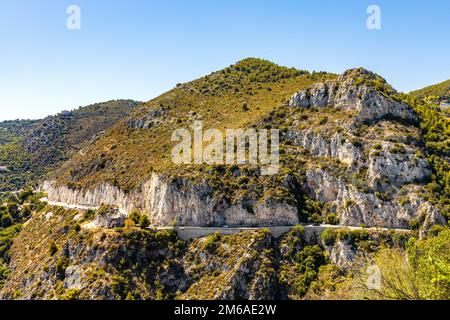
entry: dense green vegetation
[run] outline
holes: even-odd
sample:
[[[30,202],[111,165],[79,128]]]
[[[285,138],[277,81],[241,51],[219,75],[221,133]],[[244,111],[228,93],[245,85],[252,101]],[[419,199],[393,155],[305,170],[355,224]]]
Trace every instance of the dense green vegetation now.
[[[317,279],[319,268],[325,264],[329,263],[328,254],[324,249],[317,245],[310,245],[305,243],[304,236],[304,228],[301,226],[297,226],[280,239],[281,256],[280,265],[277,271],[282,292],[281,297],[292,299],[300,299],[304,297],[313,281]]]
[[[13,239],[20,231],[23,223],[29,219],[32,211],[42,208],[43,204],[38,199],[43,195],[39,194],[34,194],[30,188],[17,194],[8,193],[0,194],[1,205],[0,206],[0,289],[9,273],[8,264],[10,259],[9,252]]]
[[[6,167],[6,170],[0,171],[0,192],[18,190],[23,188],[28,185],[34,185],[37,180],[44,175],[44,168],[35,162],[31,158],[30,154],[23,149],[20,138],[16,138],[15,141],[5,145],[0,145],[0,164]]]
[[[11,121],[6,121],[0,122],[0,146],[10,144],[16,142],[18,138],[23,136],[27,132],[36,124],[37,120],[13,120]]]
[[[408,300],[446,300],[450,299],[450,257],[448,253],[450,252],[450,230],[447,228],[441,231],[436,235],[431,235],[423,239],[410,239],[405,248],[386,248],[382,249],[376,253],[369,263],[374,263],[380,268],[381,274],[381,288],[368,288],[363,286],[362,294],[368,298],[383,299]],[[365,283],[368,275],[363,272],[360,276],[361,278],[356,277],[355,282]]]

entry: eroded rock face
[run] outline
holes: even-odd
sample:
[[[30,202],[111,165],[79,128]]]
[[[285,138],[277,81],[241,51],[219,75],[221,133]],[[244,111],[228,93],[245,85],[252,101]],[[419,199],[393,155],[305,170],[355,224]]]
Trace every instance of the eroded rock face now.
[[[75,289],[80,289],[81,287],[81,275],[82,271],[80,267],[81,266],[72,265],[74,266],[69,266],[65,271],[65,275],[64,284],[65,288],[70,289],[68,290]]]
[[[182,295],[181,299],[195,299],[199,297],[216,300],[234,300],[239,299],[262,300],[272,300],[276,298],[278,292],[275,255],[273,255],[274,241],[268,233],[258,235],[249,241],[244,241],[240,244],[242,253],[237,260],[231,254],[229,259],[215,259],[216,252],[209,252],[208,250],[202,249],[200,244],[205,240],[199,239],[190,246],[201,249],[189,252],[185,259],[184,266],[188,278],[194,278],[199,272],[204,273],[210,273],[212,272],[221,273],[226,276],[227,281],[213,290],[209,290],[206,288],[198,288],[205,285],[202,281],[194,285]],[[222,247],[229,247],[229,244],[221,244]],[[202,292],[206,289],[210,292]],[[228,257],[227,252],[224,256]]]
[[[342,268],[346,268],[352,265],[356,254],[356,250],[346,241],[339,240],[331,246],[326,247],[329,252],[330,261],[334,264]]]
[[[371,152],[369,156],[367,177],[368,181],[372,187],[377,188],[378,186],[382,189],[388,188],[391,186],[401,186],[408,183],[413,183],[422,182],[431,176],[431,169],[429,163],[424,159],[416,155],[414,149],[408,148],[403,148],[402,150],[395,152],[392,144],[384,143],[381,151]]]
[[[284,202],[278,202],[271,200],[255,203],[253,208],[253,212],[249,212],[244,203],[228,204],[214,198],[212,194],[212,189],[206,183],[198,185],[186,179],[179,178],[172,180],[153,174],[150,180],[139,190],[126,195],[118,188],[105,183],[93,190],[72,190],[63,186],[57,187],[51,182],[45,182],[41,187],[48,195],[49,201],[58,202],[74,205],[98,206],[105,204],[117,206],[123,212],[128,213],[137,208],[148,214],[152,222],[161,225],[172,225],[175,220],[178,225],[201,226],[255,226],[264,225],[268,226],[287,225],[294,225],[299,223],[296,207]]]
[[[345,109],[353,109],[359,111],[354,121],[365,122],[372,122],[388,117],[400,118],[405,120],[414,121],[418,120],[413,110],[407,105],[396,101],[380,93],[376,90],[368,85],[355,83],[359,74],[372,79],[377,79],[377,76],[367,70],[359,69],[354,69],[347,71],[335,80],[317,84],[308,89],[300,91],[292,96],[289,101],[289,106],[306,108],[313,107],[323,108],[324,107],[333,107]]]
[[[311,129],[305,130],[291,130],[286,133],[286,138],[294,141],[295,144],[301,146],[309,151],[313,156],[320,157],[329,157],[338,159],[343,162],[349,164],[362,161],[362,157],[361,150],[353,145],[353,144],[340,133],[335,133],[331,138],[327,138]]]
[[[295,145],[301,146],[310,152],[314,157],[325,157],[334,158],[350,166],[356,165],[359,168],[367,168],[366,178],[368,186],[378,191],[385,191],[393,187],[400,187],[405,184],[412,183],[419,183],[427,180],[431,175],[431,168],[427,160],[417,154],[418,150],[401,144],[401,148],[392,142],[362,139],[361,146],[355,146],[347,137],[352,135],[349,131],[346,136],[340,133],[336,133],[329,137],[325,137],[324,134],[316,132],[312,129],[306,130],[291,130],[287,132],[286,138],[292,140]],[[372,149],[376,144],[378,149]]]
[[[126,215],[120,212],[118,208],[111,207],[104,211],[105,212],[100,212],[97,214],[94,222],[96,226],[101,228],[110,229],[121,227],[123,227],[126,219]]]
[[[385,201],[376,197],[374,194],[362,192],[356,189],[353,185],[349,184],[342,178],[335,177],[326,171],[321,169],[312,169],[307,171],[306,186],[310,191],[310,196],[315,199],[328,203],[339,215],[340,219],[340,223],[344,225],[355,226],[362,224],[373,227],[402,228],[409,228],[409,223],[414,219],[422,215],[426,217],[435,224],[444,224],[445,220],[436,208],[418,196],[420,188],[416,186],[406,186],[402,191],[394,195],[392,199]]]

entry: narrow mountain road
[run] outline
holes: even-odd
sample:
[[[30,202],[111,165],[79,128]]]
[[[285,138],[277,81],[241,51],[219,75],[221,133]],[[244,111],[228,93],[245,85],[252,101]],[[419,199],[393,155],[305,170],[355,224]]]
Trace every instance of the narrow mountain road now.
[[[277,238],[289,231],[295,226],[289,226],[247,227],[214,227],[192,226],[179,226],[175,227],[171,226],[152,226],[148,228],[151,230],[176,230],[180,238],[187,240],[195,238],[199,238],[207,236],[216,232],[223,235],[231,234],[235,234],[243,231],[254,230],[268,229],[275,238]],[[303,225],[305,232],[305,237],[307,241],[311,240],[313,237],[318,236],[326,229],[341,229],[375,231],[392,231],[396,232],[409,233],[409,229],[386,228],[382,227],[373,227],[367,228],[356,226],[321,224],[315,225],[310,224],[306,225]],[[48,201],[48,198],[41,198],[40,200],[47,203],[52,206],[62,207],[66,209],[72,209],[87,210],[91,209],[96,210],[100,207],[85,205],[76,205],[59,202]],[[127,213],[125,211],[121,210],[122,215]]]

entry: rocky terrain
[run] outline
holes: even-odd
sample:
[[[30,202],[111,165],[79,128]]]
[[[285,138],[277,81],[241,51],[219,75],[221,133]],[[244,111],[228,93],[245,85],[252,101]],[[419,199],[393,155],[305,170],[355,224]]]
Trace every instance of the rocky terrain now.
[[[5,299],[191,299],[275,299],[298,298],[306,294],[321,266],[332,263],[344,268],[353,262],[362,252],[358,250],[358,241],[373,239],[375,246],[383,244],[398,245],[407,239],[407,235],[397,235],[393,232],[348,232],[346,238],[337,234],[333,238],[327,237],[325,243],[318,237],[314,240],[305,240],[302,227],[296,227],[279,239],[274,239],[267,230],[246,231],[235,235],[222,236],[218,234],[185,242],[178,238],[175,231],[160,231],[144,230],[134,226],[120,227],[110,225],[92,229],[88,227],[94,217],[77,211],[48,206],[40,211],[34,213],[14,242],[10,250],[11,262],[11,274],[0,291],[0,298]],[[303,259],[308,256],[312,259],[308,264]]]
[[[40,181],[38,189],[0,195],[0,299],[381,299],[448,299],[450,295],[448,276],[450,235],[448,224],[450,213],[450,122],[439,104],[444,96],[430,97],[424,93],[400,94],[380,76],[363,68],[351,69],[339,75],[281,67],[265,60],[249,58],[199,79],[182,84],[143,105],[127,100],[91,106],[25,125],[27,129],[18,131],[17,125],[7,124],[9,141],[0,145],[3,158],[21,149],[21,159],[31,160],[45,170],[12,182],[19,186],[24,181]],[[203,121],[203,128],[227,129],[244,128],[280,130],[280,168],[276,175],[263,175],[261,166],[249,163],[176,165],[171,161],[172,131],[182,128],[192,130],[194,120]],[[255,227],[249,230],[229,235],[216,233],[191,239],[178,236],[177,226],[214,227]],[[368,271],[375,264],[383,274],[383,289],[373,290],[367,287]],[[276,238],[264,227],[290,225],[289,231]],[[0,163],[0,178],[17,169],[3,159]],[[321,232],[306,235],[304,224],[313,224]]]
[[[113,171],[114,178],[83,184],[83,177],[91,178],[92,174],[100,176],[120,164],[123,156],[112,151],[103,151],[101,164],[97,162],[98,150],[104,150],[109,141],[98,140],[72,170],[70,178],[60,170],[57,179],[47,181],[41,186],[52,201],[97,206],[104,204],[113,205],[128,213],[137,208],[148,215],[153,224],[170,225],[174,220],[180,225],[211,226],[261,226],[290,225],[313,220],[325,221],[329,215],[335,215],[341,224],[353,226],[361,225],[397,228],[407,228],[418,220],[425,229],[434,224],[446,224],[445,209],[429,201],[425,185],[431,181],[433,168],[425,156],[426,151],[418,124],[419,116],[411,106],[400,99],[395,91],[378,75],[363,69],[353,69],[345,72],[338,77],[317,83],[293,93],[285,103],[279,104],[255,121],[252,126],[282,128],[282,172],[274,177],[263,177],[256,166],[204,167],[173,168],[169,165],[163,169],[141,174],[136,187],[122,187],[120,181],[128,171]],[[168,111],[151,109],[143,121],[126,120],[128,136],[138,137],[160,131],[171,122]],[[129,139],[115,139],[114,150],[131,143]],[[321,208],[315,212],[304,205],[307,198]],[[69,182],[64,185],[64,178],[69,178]]]

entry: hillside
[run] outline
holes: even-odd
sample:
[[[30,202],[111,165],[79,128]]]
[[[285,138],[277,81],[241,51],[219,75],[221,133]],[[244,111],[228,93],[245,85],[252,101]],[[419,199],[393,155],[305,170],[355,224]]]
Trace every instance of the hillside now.
[[[363,256],[380,246],[399,247],[407,240],[408,236],[391,232],[354,232],[343,229],[326,237],[326,245],[315,242],[306,241],[303,228],[298,226],[276,240],[267,230],[250,230],[234,235],[222,236],[218,234],[186,241],[179,238],[174,230],[146,230],[128,221],[125,227],[107,228],[87,228],[91,221],[97,219],[103,209],[93,214],[40,205],[7,249],[7,257],[11,271],[4,272],[9,276],[2,280],[0,275],[0,299],[100,299],[104,300],[145,299],[266,299],[300,299],[307,295],[318,296],[324,288],[319,285],[318,278],[329,277],[330,283],[342,283],[345,279],[340,273],[344,274],[348,264],[359,255]],[[349,290],[346,283],[335,295],[340,298],[353,297],[358,299],[359,292]],[[344,238],[352,239],[347,243],[341,244]],[[371,241],[370,247],[365,247],[366,241]]]
[[[153,171],[166,171],[174,168],[169,154],[172,146],[171,135],[174,129],[191,127],[195,119],[202,120],[205,127],[213,127],[218,129],[247,127],[261,120],[265,115],[283,105],[296,90],[307,87],[314,83],[335,77],[335,75],[323,73],[314,73],[278,66],[267,61],[249,58],[225,69],[185,84],[178,84],[176,88],[142,105],[126,120],[109,132],[87,150],[85,156],[76,156],[57,173],[61,181],[90,186],[100,181],[106,181],[116,184],[125,190],[134,189],[146,180]]]
[[[64,161],[70,158],[73,153],[82,149],[84,145],[94,140],[118,121],[126,116],[139,103],[131,100],[117,100],[92,105],[85,107],[81,107],[73,111],[64,111],[57,115],[47,117],[41,120],[33,120],[7,121],[0,123],[0,167],[5,168],[0,173],[0,191],[15,190],[34,183],[48,172],[58,167]]]
[[[108,111],[96,105],[29,124],[31,129],[22,130],[14,124],[13,142],[4,146],[20,148],[24,159],[54,170],[39,186],[37,194],[28,190],[0,196],[0,264],[0,299],[99,299],[112,300],[181,299],[449,299],[450,191],[450,122],[437,102],[398,92],[378,74],[361,68],[350,69],[339,75],[310,72],[280,66],[264,60],[248,58],[222,70],[184,84],[109,121]],[[279,169],[271,175],[263,175],[264,163],[253,163],[248,159],[231,164],[174,164],[170,155],[177,142],[171,139],[174,130],[185,128],[192,133],[194,121],[202,120],[203,130],[243,128],[280,130]],[[382,273],[382,285],[374,288],[368,284],[374,264]],[[183,237],[183,225],[206,233]],[[276,235],[268,228],[274,225],[285,231]],[[121,110],[122,102],[117,102],[112,109]],[[222,233],[210,231],[220,225]],[[130,109],[134,103],[124,102]]]
[[[19,139],[32,129],[32,128],[37,122],[37,120],[13,120],[11,121],[6,121],[0,122],[0,145],[2,146],[16,142]]]
[[[433,85],[420,89],[411,92],[410,94],[415,96],[421,99],[429,97],[435,97],[443,101],[450,101],[450,80],[449,80]]]
[[[136,109],[130,117],[122,121],[86,149],[84,155],[77,154],[56,173],[53,179],[42,186],[51,200],[75,204],[80,203],[98,206],[103,203],[117,206],[128,213],[139,208],[156,224],[169,225],[174,221],[182,225],[246,225],[290,225],[302,222],[337,221],[345,225],[360,225],[399,228],[428,228],[434,224],[445,224],[448,216],[450,180],[447,155],[448,127],[438,114],[433,115],[433,121],[443,121],[443,135],[435,134],[439,129],[430,123],[431,119],[421,104],[410,96],[398,93],[379,75],[363,69],[351,69],[338,76],[325,73],[310,73],[278,66],[265,60],[247,59],[208,76],[183,84]],[[178,128],[192,128],[193,121],[202,119],[204,128],[276,128],[281,130],[280,172],[272,176],[262,176],[260,166],[248,164],[234,165],[174,165],[171,160],[171,133]]]
[[[134,223],[135,215],[128,218],[123,225],[92,227],[93,223],[104,219],[106,214],[112,214],[111,208],[103,207],[96,211],[83,212],[45,205],[37,200],[35,195],[21,193],[18,200],[10,200],[8,207],[15,201],[20,205],[15,208],[16,224],[0,229],[0,299],[63,299],[125,300],[176,299],[180,300],[217,299],[250,299],[254,300],[299,299],[448,299],[450,293],[445,266],[450,264],[448,253],[450,241],[449,229],[434,227],[428,235],[419,239],[417,233],[374,230],[327,229],[320,235],[308,237],[301,225],[276,238],[266,229],[250,230],[231,235],[213,234],[195,239],[182,240],[175,230],[157,230]],[[366,286],[371,275],[365,271],[375,261],[385,276],[382,290]],[[417,268],[405,268],[405,261],[409,258]],[[4,208],[0,206],[0,214],[5,215]]]

